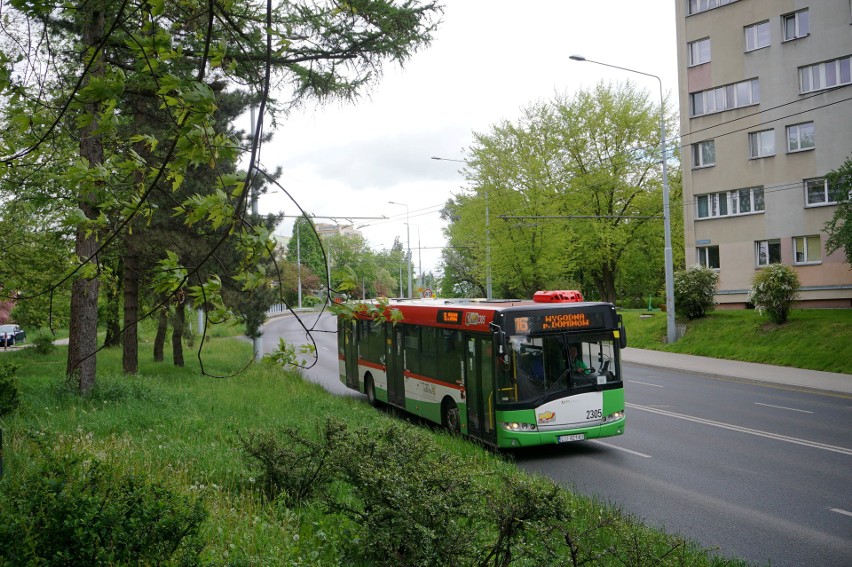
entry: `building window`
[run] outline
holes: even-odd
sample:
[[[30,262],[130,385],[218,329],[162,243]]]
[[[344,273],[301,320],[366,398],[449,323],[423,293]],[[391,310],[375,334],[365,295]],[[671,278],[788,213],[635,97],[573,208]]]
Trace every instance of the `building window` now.
[[[690,15],[710,10],[731,3],[738,1],[736,0],[686,0],[688,9],[688,14]]]
[[[698,263],[703,267],[713,269],[720,269],[719,250],[719,246],[708,246],[706,247],[701,247],[697,248]]]
[[[706,63],[711,60],[711,45],[710,38],[706,38],[688,43],[688,66],[692,67]]]
[[[814,133],[814,122],[808,122],[789,126],[786,127],[788,152],[795,152],[809,150],[815,148]]]
[[[715,144],[713,139],[708,141],[703,141],[692,145],[693,164],[693,168],[698,168],[711,166],[715,165]]]
[[[801,94],[848,84],[852,84],[852,72],[850,72],[850,64],[852,61],[852,55],[841,58],[799,68],[800,90]]]
[[[756,261],[758,267],[768,266],[769,264],[781,263],[781,249],[780,240],[776,239],[768,240],[758,241],[755,243]]]
[[[787,14],[782,16],[782,22],[783,40],[788,41],[809,35],[809,14],[807,8],[793,13]]]
[[[775,155],[774,128],[762,131],[749,133],[749,157],[753,159],[766,157]]]
[[[692,116],[699,116],[760,103],[759,79],[752,79],[691,94]]]
[[[765,207],[763,187],[752,187],[724,192],[701,195],[696,196],[697,214],[698,219],[733,216],[764,212]]]
[[[794,263],[799,264],[819,263],[821,260],[821,245],[819,235],[813,235],[809,236],[793,237],[794,257]]]
[[[746,52],[752,51],[766,47],[770,45],[770,23],[769,20],[745,27],[745,36]]]
[[[835,191],[830,187],[827,179],[822,178],[804,179],[805,200],[806,206],[811,206],[834,205],[841,201],[848,199],[852,199],[852,192],[844,193],[843,188],[837,187]]]

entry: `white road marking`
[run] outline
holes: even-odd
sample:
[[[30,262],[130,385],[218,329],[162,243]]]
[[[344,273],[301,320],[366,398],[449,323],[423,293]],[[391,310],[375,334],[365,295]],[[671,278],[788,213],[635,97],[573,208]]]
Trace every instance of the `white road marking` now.
[[[755,402],[754,406],[755,405],[779,409],[804,413],[812,414],[815,412],[810,411],[793,408],[782,406],[767,404]]]
[[[852,456],[852,449],[845,448],[773,433],[715,421],[677,413],[650,407],[627,403],[626,406],[634,409],[701,424],[758,436],[777,440],[790,443]]]
[[[852,517],[852,512],[847,511],[842,509],[835,508],[831,508],[830,510],[837,513]]]
[[[613,445],[599,441],[595,440],[591,440],[590,442],[607,447],[613,449],[625,452],[633,455],[645,458],[651,458],[651,456],[646,454],[641,453],[624,448]]]
[[[649,386],[653,387],[664,388],[664,386],[656,384],[649,383],[633,380],[628,380],[628,382],[633,383]]]

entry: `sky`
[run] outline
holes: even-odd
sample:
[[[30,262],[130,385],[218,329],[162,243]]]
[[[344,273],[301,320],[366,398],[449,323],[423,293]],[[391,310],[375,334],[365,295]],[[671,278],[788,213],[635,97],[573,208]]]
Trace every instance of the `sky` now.
[[[356,102],[309,105],[280,120],[271,141],[264,144],[260,163],[268,170],[283,167],[281,183],[305,211],[317,217],[315,222],[353,222],[374,250],[390,249],[396,237],[412,249],[414,272],[438,272],[444,239],[439,211],[448,198],[463,191],[462,163],[432,160],[432,156],[462,161],[475,133],[487,133],[502,120],[516,121],[524,108],[536,102],[551,100],[557,94],[572,94],[603,81],[622,82],[629,79],[658,99],[660,89],[655,79],[568,58],[576,53],[590,59],[661,76],[664,91],[676,103],[677,79],[674,0],[445,0],[444,15],[431,45],[414,54],[403,66],[385,66],[382,78]],[[300,214],[297,208],[281,190],[273,188],[259,199],[259,213]],[[275,233],[290,237],[293,219],[287,217]],[[406,232],[406,212],[411,232]]]

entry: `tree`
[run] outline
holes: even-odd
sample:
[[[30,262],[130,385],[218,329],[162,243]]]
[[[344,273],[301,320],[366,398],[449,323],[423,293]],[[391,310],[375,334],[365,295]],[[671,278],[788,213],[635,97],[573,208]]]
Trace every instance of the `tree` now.
[[[157,211],[149,203],[153,193],[167,194],[181,188],[193,171],[235,160],[237,141],[215,125],[216,92],[220,87],[249,91],[262,119],[265,111],[274,116],[307,99],[353,98],[378,77],[384,61],[404,62],[415,50],[429,43],[439,8],[434,2],[367,0],[343,4],[330,0],[270,4],[245,0],[225,4],[141,2],[113,3],[100,1],[55,6],[38,2],[13,2],[9,37],[30,33],[42,34],[40,38],[14,38],[0,44],[0,100],[3,108],[0,149],[3,163],[28,164],[50,161],[57,147],[66,148],[59,158],[72,161],[67,148],[77,145],[80,159],[56,177],[58,186],[77,188],[74,205],[68,204],[65,220],[75,228],[77,268],[57,282],[73,280],[68,374],[85,394],[95,383],[99,253],[106,247],[123,245],[124,265],[125,348],[135,348],[140,273],[138,234]],[[253,145],[246,179],[233,174],[215,176],[210,193],[193,195],[171,205],[195,231],[217,234],[208,257],[231,235],[236,235],[247,260],[268,247],[266,230],[257,230],[246,214],[247,195],[257,171],[257,145]],[[177,295],[201,266],[195,265],[169,288]],[[264,285],[263,277],[243,277],[244,290]],[[275,85],[290,94],[273,100],[267,95]],[[128,355],[125,370],[134,371],[134,356]],[[25,60],[24,68],[15,70],[9,62]],[[248,272],[258,266],[243,262],[240,267]]]
[[[549,102],[530,105],[516,123],[504,121],[485,134],[476,134],[464,172],[469,188],[467,193],[457,196],[445,209],[452,252],[445,254],[445,263],[461,257],[452,263],[458,274],[463,263],[475,267],[464,279],[480,288],[485,279],[487,246],[490,246],[491,269],[494,286],[502,294],[527,297],[539,289],[577,286],[587,296],[615,302],[619,275],[626,258],[653,267],[654,291],[662,286],[663,274],[662,188],[658,106],[628,82],[618,85],[600,84],[592,90],[583,90],[572,97],[560,96]],[[670,189],[673,215],[679,214],[680,187],[676,176]],[[675,118],[667,113],[666,120],[673,125]],[[484,230],[488,206],[488,231]]]
[[[825,230],[828,236],[826,243],[826,251],[830,254],[842,248],[845,252],[846,262],[852,270],[852,157],[850,157],[836,170],[826,174],[826,179],[829,185],[831,200],[838,203],[832,218],[825,224]]]

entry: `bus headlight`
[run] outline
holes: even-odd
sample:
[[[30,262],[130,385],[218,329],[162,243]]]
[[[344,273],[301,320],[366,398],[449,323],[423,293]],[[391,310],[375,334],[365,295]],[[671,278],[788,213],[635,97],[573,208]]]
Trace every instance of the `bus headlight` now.
[[[620,411],[607,415],[602,421],[603,423],[607,423],[623,419],[625,415],[625,411]]]
[[[534,424],[515,422],[503,422],[501,425],[505,430],[510,431],[536,431],[536,425]]]

